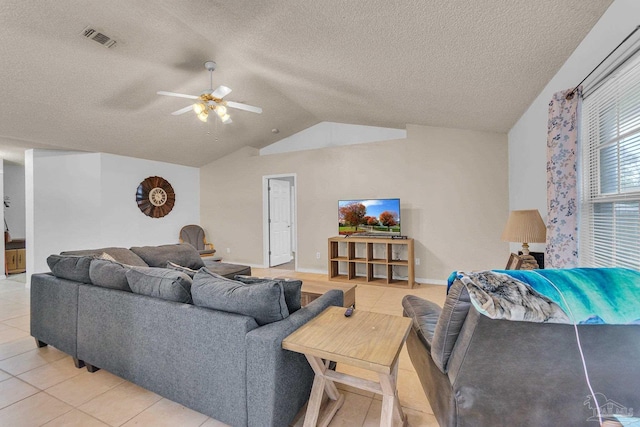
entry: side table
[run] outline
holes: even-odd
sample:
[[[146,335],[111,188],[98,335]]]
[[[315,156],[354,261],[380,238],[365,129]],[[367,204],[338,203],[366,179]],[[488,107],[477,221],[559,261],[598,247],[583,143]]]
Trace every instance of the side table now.
[[[282,343],[282,348],[304,354],[313,370],[315,375],[304,423],[304,427],[327,426],[344,401],[344,396],[338,392],[335,382],[383,395],[380,426],[392,427],[394,415],[406,426],[406,419],[399,402],[397,391],[397,381],[399,354],[410,330],[411,320],[405,317],[355,310],[350,318],[344,316],[345,308],[328,307],[325,311],[284,339]],[[377,382],[334,371],[327,368],[330,360],[377,372],[379,378]],[[318,422],[321,403],[325,391],[331,401],[322,419]]]

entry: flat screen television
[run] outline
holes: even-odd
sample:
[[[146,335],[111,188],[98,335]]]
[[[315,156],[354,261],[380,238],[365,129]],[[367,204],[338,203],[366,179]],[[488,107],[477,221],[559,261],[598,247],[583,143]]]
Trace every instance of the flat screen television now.
[[[400,199],[396,198],[389,199],[372,199],[340,200],[338,203],[338,222],[340,235],[379,235],[390,236],[401,235],[400,204]]]

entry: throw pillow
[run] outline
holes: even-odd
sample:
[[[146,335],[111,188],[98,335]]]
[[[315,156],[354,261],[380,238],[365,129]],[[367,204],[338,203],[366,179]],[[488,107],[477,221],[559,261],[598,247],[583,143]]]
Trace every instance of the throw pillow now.
[[[47,263],[51,271],[56,277],[69,280],[85,283],[91,283],[90,274],[89,275],[90,264],[94,256],[85,256],[55,255],[49,255],[47,259]]]
[[[292,314],[301,308],[301,291],[302,281],[284,278],[276,278],[274,279],[240,275],[236,275],[234,279],[248,285],[259,284],[272,280],[278,282],[283,286],[285,299],[289,314]]]
[[[93,259],[90,264],[89,274],[92,284],[97,286],[131,292],[131,289],[126,278],[126,274],[128,267],[114,261],[103,259]]]
[[[98,259],[111,261],[113,262],[117,262],[115,258],[107,253],[105,252],[104,252],[98,256]]]
[[[132,247],[130,250],[141,258],[151,267],[165,268],[168,260],[176,264],[196,270],[204,266],[204,264],[197,250],[192,246],[183,242],[182,244],[175,244],[156,246]]]
[[[197,270],[191,269],[190,268],[181,266],[170,261],[168,261],[166,267],[168,269],[170,269],[182,272],[186,274],[190,277],[193,278],[197,272]]]
[[[127,281],[132,291],[135,293],[176,302],[188,303],[192,302],[191,292],[192,280],[184,273],[163,268],[147,268],[133,267],[126,272]]]
[[[91,256],[100,256],[105,253],[112,257],[116,261],[122,264],[127,265],[144,267],[148,267],[147,263],[144,262],[143,259],[138,256],[130,250],[126,248],[116,247],[107,247],[107,248],[72,251],[66,251],[61,253],[61,255]]]
[[[248,286],[240,282],[225,278],[210,271],[206,268],[202,268],[195,275],[192,287],[193,304],[213,309],[245,315],[254,318],[258,325],[263,325],[284,319],[289,316],[282,285],[274,281],[269,281],[259,284]]]

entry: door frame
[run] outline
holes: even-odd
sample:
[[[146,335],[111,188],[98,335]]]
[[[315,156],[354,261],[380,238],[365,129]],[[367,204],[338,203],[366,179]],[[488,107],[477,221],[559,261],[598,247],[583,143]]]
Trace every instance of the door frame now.
[[[265,175],[262,177],[263,197],[263,268],[269,268],[270,262],[269,251],[270,245],[269,220],[269,198],[268,183],[269,179],[288,178],[293,178],[292,195],[293,204],[292,209],[292,215],[293,225],[291,233],[292,233],[292,249],[295,254],[294,259],[296,272],[298,269],[298,256],[297,215],[297,173],[286,173],[284,174]]]

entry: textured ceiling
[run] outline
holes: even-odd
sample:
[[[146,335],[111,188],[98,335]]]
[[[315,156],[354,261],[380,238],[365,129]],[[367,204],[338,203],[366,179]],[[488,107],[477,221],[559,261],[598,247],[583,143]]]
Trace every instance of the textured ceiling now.
[[[246,145],[261,148],[322,121],[400,128],[412,124],[507,132],[605,11],[612,0],[459,0],[437,1],[413,0],[312,1],[280,0],[156,0],[152,1],[126,0],[2,0],[0,10],[0,155],[12,160],[28,148],[55,148],[98,151],[195,166],[206,164]],[[233,124],[201,123],[191,112],[177,117],[169,113],[190,104],[188,100],[155,95],[158,89],[197,95],[209,87],[209,76],[202,63],[211,59],[219,65],[213,76],[214,87],[223,84],[234,90],[226,99],[263,107],[263,115],[232,110]],[[116,40],[118,45],[110,50],[79,35],[90,24]]]

